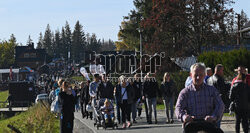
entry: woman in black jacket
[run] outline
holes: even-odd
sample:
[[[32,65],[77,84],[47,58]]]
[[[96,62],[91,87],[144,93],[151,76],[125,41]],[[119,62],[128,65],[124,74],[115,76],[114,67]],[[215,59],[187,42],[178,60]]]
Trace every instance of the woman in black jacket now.
[[[102,80],[99,86],[98,87],[97,95],[99,99],[106,99],[104,98],[112,99],[113,101],[114,97],[113,95],[114,89],[114,87],[110,81],[107,81],[106,75],[102,75]]]
[[[237,76],[237,80],[236,80],[231,88],[229,98],[233,103],[232,105],[234,109],[236,117],[236,126],[235,124],[236,133],[240,133],[240,124],[242,121],[242,125],[244,133],[248,133],[248,97],[248,86],[246,83],[246,75],[244,74],[240,74]]]
[[[154,112],[155,119],[155,123],[156,125],[158,121],[157,120],[157,112],[156,108],[157,104],[157,95],[159,96],[161,95],[159,89],[158,84],[154,77],[149,77],[149,75],[148,73],[145,77],[145,82],[143,84],[143,95],[142,99],[146,99],[148,111],[148,123],[151,124],[152,124],[152,109]]]
[[[90,102],[89,87],[90,82],[89,80],[84,84],[85,83],[81,83],[81,87],[80,98],[81,105],[82,117],[85,118],[86,116],[87,120],[89,116],[92,121],[92,112],[87,112],[86,109],[87,104]]]
[[[172,123],[174,122],[173,117],[174,110],[173,109],[174,101],[176,90],[175,83],[170,78],[170,74],[171,73],[167,72],[164,74],[163,81],[161,84],[161,88],[160,86],[161,89],[163,100],[165,107],[165,108],[167,119],[166,123]],[[170,107],[171,115],[171,122],[170,120],[169,113],[169,109]]]
[[[83,82],[82,88],[80,93],[81,97],[81,101],[82,115],[84,119],[85,115],[88,120],[89,116],[92,121],[93,114],[92,116],[92,112],[88,112],[86,109],[86,107],[91,101],[90,102],[89,88],[90,80],[89,80],[84,84]]]
[[[116,92],[115,92],[117,103],[120,105],[122,113],[122,121],[123,125],[122,128],[131,127],[130,116],[131,118],[131,105],[133,102],[134,97],[134,93],[132,88],[126,80],[124,76],[123,76],[120,78],[121,84],[116,87]],[[127,126],[126,123],[126,119],[127,121]]]
[[[137,110],[137,105],[138,101],[141,97],[141,91],[139,81],[139,77],[137,80],[137,73],[134,77],[134,82],[132,78],[129,79],[129,82],[133,90],[135,95],[134,96],[133,102],[131,106],[132,115],[133,123],[138,123],[136,122]]]
[[[73,91],[69,89],[69,83],[66,81],[64,81],[62,85],[62,90],[59,94],[59,104],[61,108],[60,126],[60,132],[63,133],[72,133],[73,129],[74,113],[74,112],[76,101],[77,100],[75,96],[73,96],[72,92]]]

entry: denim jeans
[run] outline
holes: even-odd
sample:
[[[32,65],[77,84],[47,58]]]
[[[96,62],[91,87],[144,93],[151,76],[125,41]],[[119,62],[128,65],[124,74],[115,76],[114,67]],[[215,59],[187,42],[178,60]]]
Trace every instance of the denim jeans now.
[[[174,97],[169,97],[165,96],[163,101],[164,103],[166,114],[168,121],[169,119],[169,107],[170,109],[170,114],[171,112],[170,116],[171,114],[171,119],[173,119],[173,114],[174,112],[173,107]]]
[[[157,103],[156,98],[146,98],[147,106],[148,106],[149,114],[148,112],[149,121],[152,121],[152,107],[154,111],[155,120],[157,120],[157,116],[156,103]]]
[[[132,118],[134,121],[137,115],[137,111],[136,102],[133,102],[131,105],[132,114]]]

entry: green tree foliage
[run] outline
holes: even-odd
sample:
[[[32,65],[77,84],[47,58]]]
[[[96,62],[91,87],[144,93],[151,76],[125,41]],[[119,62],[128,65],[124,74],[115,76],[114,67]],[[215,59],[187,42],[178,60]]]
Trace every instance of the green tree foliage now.
[[[118,40],[119,41],[115,42],[117,50],[139,50],[139,39],[140,35],[138,31],[138,28],[141,27],[140,24],[142,18],[146,18],[151,15],[150,14],[152,7],[152,0],[134,0],[134,4],[136,9],[130,11],[130,12],[127,17],[126,15],[124,18],[124,20],[125,21],[121,22],[120,30],[118,34]],[[144,37],[143,35],[144,39],[147,39]]]
[[[75,26],[72,36],[72,51],[73,59],[78,62],[79,61],[80,61],[81,56],[84,56],[82,55],[85,50],[85,46],[86,42],[85,34],[83,30],[83,26],[81,25],[79,21],[77,21],[75,25]]]
[[[32,39],[31,38],[30,34],[27,41],[27,45],[31,45],[34,44]]]
[[[53,35],[51,30],[49,24],[48,24],[44,34],[43,43],[45,49],[48,54],[53,57],[53,51],[54,53],[53,48],[53,41],[52,43],[53,39]]]
[[[215,64],[222,64],[224,67],[225,75],[228,76],[232,76],[234,73],[234,69],[241,65],[241,66],[245,66],[246,68],[250,68],[249,60],[250,56],[250,51],[246,49],[241,49],[239,50],[234,50],[226,52],[215,52],[217,51],[206,52],[198,56],[198,60],[199,62],[203,62],[207,65],[206,66],[213,68],[217,65]]]
[[[37,45],[37,49],[41,49],[44,48],[43,41],[43,36],[41,32],[40,32]]]
[[[68,50],[66,40],[65,28],[63,26],[61,32],[60,38],[61,36],[61,42],[62,48],[60,49],[61,55],[62,53],[63,58],[67,59],[68,58],[67,54],[68,56]]]
[[[65,44],[67,51],[67,60],[69,56],[68,53],[70,50],[70,58],[73,58],[71,57],[72,53],[72,47],[71,49],[72,44],[72,40],[71,39],[72,35],[70,27],[67,21],[66,20],[65,29]]]
[[[72,32],[68,22],[66,20],[66,23],[64,27],[62,27],[61,31],[57,30],[55,31],[55,35],[50,29],[49,23],[46,29],[44,35],[44,37],[42,33],[39,34],[39,40],[37,44],[37,48],[44,48],[51,57],[62,57],[67,60],[68,60],[69,55],[68,55],[70,50],[70,60],[73,61],[79,62],[82,58],[84,55],[84,51],[94,51],[98,52],[106,50],[110,51],[115,50],[115,46],[113,41],[109,39],[108,41],[102,41],[99,39],[97,37],[94,33],[91,35],[89,33],[85,33],[82,26],[78,20],[76,23],[73,31]]]
[[[4,41],[0,42],[0,68],[8,68],[12,65],[13,65],[15,60],[14,55],[15,48],[17,45],[15,36],[12,34],[10,39],[8,40],[10,41]]]
[[[61,42],[60,34],[59,30],[56,30],[55,32],[54,41],[53,41],[55,48],[55,55],[56,57],[60,57],[61,53],[61,51],[63,48]]]
[[[115,51],[116,47],[114,42],[110,39],[108,41],[104,41],[104,38],[102,41],[101,47],[101,51]]]
[[[88,33],[87,40],[87,50],[90,51],[100,52],[101,48],[100,50],[101,46],[101,42],[100,39],[97,39],[97,36],[93,33],[90,37]]]
[[[17,41],[15,36],[13,35],[15,34],[11,34],[9,41],[11,43],[15,45],[17,45]]]
[[[139,49],[139,34],[136,28],[142,28],[143,30],[142,37],[143,35],[143,44],[144,50],[148,53],[153,53],[161,51],[165,51],[167,56],[182,56],[199,55],[201,52],[201,46],[210,46],[220,44],[226,44],[229,34],[226,22],[231,23],[229,22],[235,23],[232,21],[226,21],[226,19],[233,16],[232,14],[233,10],[228,8],[233,1],[231,0],[222,0],[218,1],[212,0],[142,0],[134,0],[135,10],[132,10],[124,19],[121,23],[120,30],[118,34],[118,38],[119,40],[116,44],[118,49]]]

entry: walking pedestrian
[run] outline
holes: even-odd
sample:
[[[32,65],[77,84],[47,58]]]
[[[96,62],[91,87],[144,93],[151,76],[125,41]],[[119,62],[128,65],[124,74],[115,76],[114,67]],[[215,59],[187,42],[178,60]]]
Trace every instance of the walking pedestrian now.
[[[74,111],[75,106],[76,102],[76,100],[75,96],[73,96],[72,92],[69,88],[69,83],[66,81],[64,81],[62,85],[62,90],[59,94],[59,104],[61,107],[60,125],[60,132],[63,133],[72,133],[73,131]]]
[[[180,92],[177,100],[175,112],[178,119],[185,125],[186,123],[191,122],[195,119],[203,119],[208,122],[215,123],[216,123],[221,120],[223,114],[224,108],[224,104],[216,88],[212,86],[210,86],[204,83],[205,71],[206,67],[201,63],[195,63],[192,68],[191,70],[192,84],[185,88]]]
[[[145,77],[145,81],[143,85],[143,99],[146,99],[148,110],[149,111],[148,114],[149,119],[148,123],[151,124],[152,124],[152,110],[154,111],[155,123],[156,125],[158,121],[157,120],[157,112],[156,108],[157,102],[157,92],[159,96],[159,93],[160,95],[159,90],[158,83],[156,81],[154,77],[150,77],[148,73]]]
[[[107,99],[105,98],[113,100],[114,96],[113,98],[114,87],[110,81],[107,81],[106,75],[104,73],[102,76],[102,80],[99,86],[98,85],[98,90],[97,94],[99,99]]]
[[[171,73],[167,72],[164,74],[163,81],[161,84],[161,90],[163,98],[163,100],[165,107],[166,114],[167,118],[166,123],[172,123],[174,122],[173,117],[174,110],[173,109],[174,100],[176,92],[177,91],[176,88],[174,81],[170,78],[170,74]],[[169,109],[170,107],[170,113],[171,119],[170,121],[169,113]]]
[[[228,112],[229,106],[229,101],[228,97],[230,88],[225,84],[225,81],[223,77],[224,75],[224,68],[222,64],[217,64],[215,67],[215,71],[213,75],[214,76],[211,76],[208,80],[207,84],[213,86],[218,89],[218,90],[223,101],[225,105],[225,109],[227,113]]]
[[[117,101],[120,99],[120,95],[117,95],[116,91],[118,87],[119,88],[121,84],[120,76],[118,79],[118,82],[115,87],[114,90],[113,94],[115,99],[116,107],[116,112],[117,120],[120,125],[121,121],[121,118],[120,120],[121,116],[121,115],[120,111],[121,113],[120,102]]]
[[[122,128],[125,129],[127,127],[131,127],[132,125],[130,119],[131,121],[131,104],[133,103],[134,93],[131,86],[126,80],[124,76],[123,75],[120,79],[121,83],[116,89],[116,93],[117,101],[120,105],[122,113],[122,121],[123,125]],[[126,122],[127,120],[127,124]]]
[[[141,92],[138,84],[136,84],[135,80],[134,82],[132,78],[129,78],[129,83],[131,86],[132,90],[133,90],[135,95],[133,99],[133,104],[132,102],[131,107],[132,115],[133,123],[137,123],[136,119],[137,113],[137,103],[139,99],[141,96]],[[136,75],[134,77],[136,80]]]
[[[100,80],[99,74],[94,74],[94,81],[91,82],[89,88],[89,94],[91,98],[92,103],[91,104],[93,108],[97,105],[96,101],[98,97],[97,98],[97,93],[98,89],[97,91],[99,84],[99,78]],[[95,118],[96,115],[96,112],[93,113],[93,117],[95,120],[96,116]]]
[[[240,133],[240,123],[242,123],[242,125],[244,133],[248,133],[249,128],[248,121],[248,92],[249,88],[247,84],[246,83],[246,75],[242,73],[239,73],[236,80],[234,81],[233,85],[230,90],[229,100],[230,98],[231,102],[233,102],[232,106],[233,106],[236,118],[236,122],[235,127],[236,133]]]

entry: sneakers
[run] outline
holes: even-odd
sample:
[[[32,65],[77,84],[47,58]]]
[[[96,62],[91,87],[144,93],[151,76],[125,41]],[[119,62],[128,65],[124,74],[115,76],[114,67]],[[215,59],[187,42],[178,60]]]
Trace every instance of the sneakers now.
[[[148,124],[152,124],[152,121],[149,121]]]
[[[133,120],[133,123],[137,123],[137,121],[135,120]]]
[[[174,121],[175,120],[171,119],[170,123],[174,123]]]
[[[155,124],[159,123],[157,122],[159,121],[155,120]]]
[[[115,122],[115,118],[113,116],[112,118],[112,122]]]
[[[129,129],[132,125],[130,122],[127,122],[127,126]]]
[[[125,129],[126,128],[126,124],[124,122],[122,128]]]

